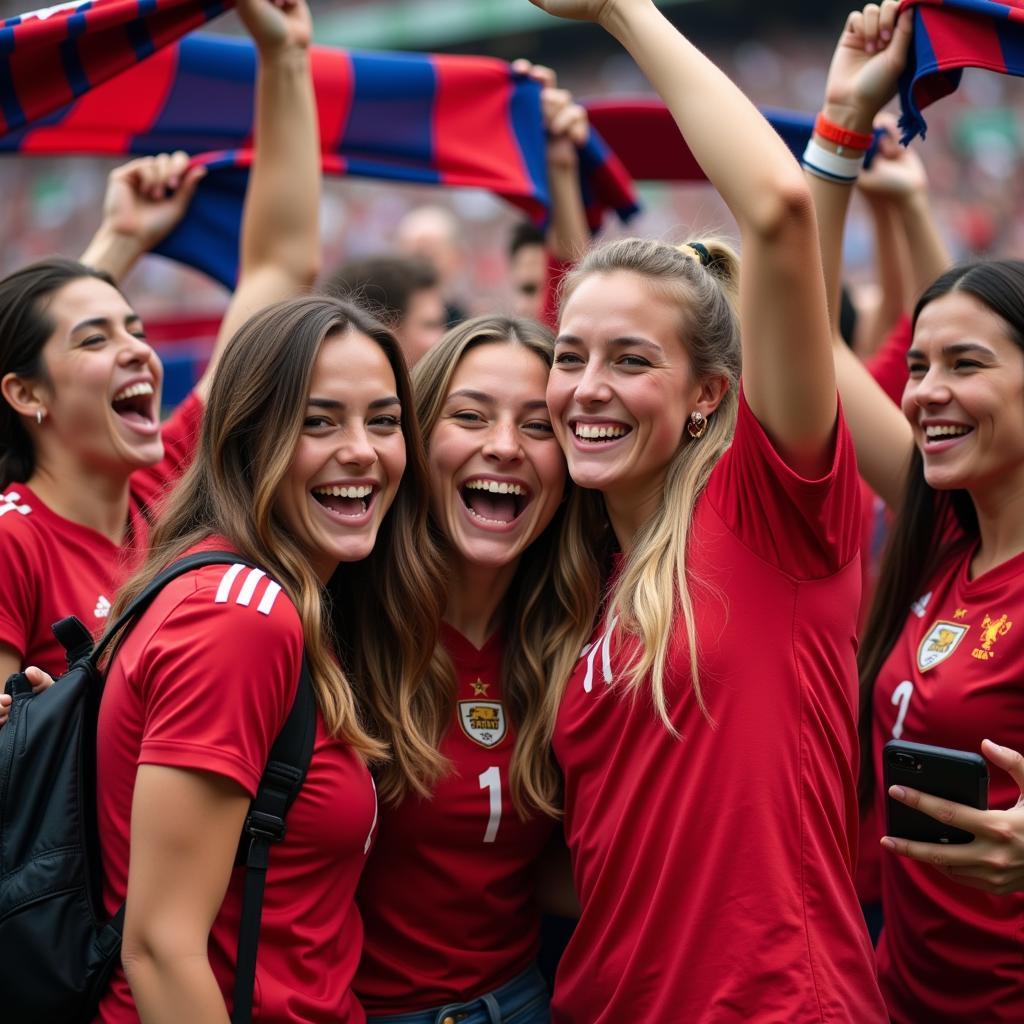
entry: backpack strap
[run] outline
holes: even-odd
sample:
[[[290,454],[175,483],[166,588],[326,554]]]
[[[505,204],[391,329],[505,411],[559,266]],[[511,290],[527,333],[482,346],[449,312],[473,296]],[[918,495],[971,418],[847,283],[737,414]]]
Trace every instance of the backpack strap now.
[[[302,786],[311,760],[316,730],[316,705],[309,668],[304,654],[299,681],[291,711],[271,749],[266,766],[243,829],[243,840],[248,839],[243,901],[239,930],[233,1005],[232,1024],[250,1024],[252,1011],[256,964],[265,884],[271,846],[283,839],[286,831],[286,815]]]

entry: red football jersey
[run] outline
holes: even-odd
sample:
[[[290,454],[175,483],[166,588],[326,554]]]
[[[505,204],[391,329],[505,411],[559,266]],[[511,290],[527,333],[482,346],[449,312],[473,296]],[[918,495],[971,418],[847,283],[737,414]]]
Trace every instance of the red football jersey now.
[[[4,599],[0,607],[0,640],[19,651],[23,665],[37,665],[56,677],[66,669],[64,650],[52,634],[51,625],[68,615],[75,615],[98,636],[103,631],[116,589],[137,564],[148,543],[149,523],[146,513],[161,501],[170,482],[177,478],[195,451],[203,409],[202,403],[194,395],[183,401],[163,429],[165,456],[157,465],[136,471],[131,477],[129,523],[123,546],[119,547],[97,531],[61,517],[40,501],[24,483],[10,483],[0,498],[0,574],[4,581]]]
[[[272,745],[291,708],[301,663],[304,642],[297,613],[279,586],[261,571],[238,564],[206,567],[171,582],[153,602],[126,639],[111,668],[101,704],[98,737],[98,808],[106,910],[112,913],[124,901],[130,853],[130,815],[137,765],[152,764],[199,770],[227,777],[254,795]],[[374,785],[366,765],[347,745],[326,735],[318,712],[317,735],[306,781],[288,814],[286,837],[272,850],[264,897],[252,1019],[266,1022],[325,1021],[361,1024],[366,1018],[350,989],[363,937],[353,892],[370,846],[376,813]],[[227,1000],[233,985],[244,870],[237,867],[210,934],[209,961]],[[137,1024],[138,1017],[122,970],[118,969],[99,1009],[103,1024]],[[219,538],[194,549],[224,548],[227,542]]]
[[[857,834],[856,627],[859,592],[859,484],[852,444],[840,417],[833,466],[822,480],[801,479],[783,462],[742,398],[734,442],[715,468],[694,512],[689,566],[700,650],[701,682],[713,725],[703,717],[693,698],[684,626],[677,620],[666,678],[668,709],[678,738],[656,718],[645,690],[634,701],[619,682],[631,648],[601,623],[570,680],[558,716],[554,746],[566,780],[565,828],[583,913],[556,975],[553,1011],[555,1024],[603,1024],[613,1022],[823,1021],[862,1024],[886,1020],[875,977],[872,952],[852,879]]]
[[[1024,553],[974,579],[970,579],[971,551],[961,543],[911,608],[902,633],[879,675],[874,688],[874,742],[879,816],[884,823],[881,750],[887,740],[895,738],[977,752],[984,737],[1020,748],[1024,722]],[[1024,894],[994,895],[957,883],[930,866],[881,851],[882,899],[885,921],[878,949],[880,982],[894,1022],[1024,1022]],[[1020,795],[1010,776],[995,767],[990,770],[989,807],[1009,808]]]
[[[356,981],[357,992],[369,1015],[406,1013],[480,996],[512,979],[529,965],[537,953],[540,914],[535,901],[537,857],[550,839],[556,823],[536,813],[523,822],[511,803],[509,766],[515,738],[501,688],[502,642],[497,634],[480,651],[456,631],[444,625],[441,638],[455,665],[458,691],[455,721],[439,747],[455,769],[435,787],[431,800],[411,796],[396,807],[382,805],[377,839],[357,895],[365,920],[365,951]]]

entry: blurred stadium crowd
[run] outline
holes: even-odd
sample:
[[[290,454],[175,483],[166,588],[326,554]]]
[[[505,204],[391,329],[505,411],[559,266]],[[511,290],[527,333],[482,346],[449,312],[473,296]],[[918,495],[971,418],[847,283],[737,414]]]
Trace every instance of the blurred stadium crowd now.
[[[928,138],[915,141],[929,174],[934,208],[948,245],[956,258],[978,255],[1024,255],[1024,182],[1017,172],[1022,146],[1021,104],[1011,102],[1019,83],[1007,77],[967,71],[959,91],[928,111]],[[450,206],[462,227],[461,259],[455,292],[468,313],[508,306],[505,245],[519,213],[489,194],[327,178],[323,211],[326,272],[348,258],[377,254],[391,249],[396,225],[408,210],[427,201]],[[98,222],[106,175],[115,161],[86,158],[29,158],[19,155],[0,158],[0,186],[4,199],[6,242],[0,254],[0,274],[50,253],[80,253]],[[804,30],[788,18],[751,25],[747,37],[738,38],[735,19],[727,32],[720,18],[711,18],[703,35],[690,27],[709,6],[699,2],[671,7],[671,13],[759,105],[810,112],[820,104],[829,57],[841,14]],[[577,46],[571,32],[524,32],[457,44],[458,51],[525,57],[554,65],[564,85],[582,99],[643,94],[647,89],[630,59],[587,34]],[[128,283],[129,294],[140,297],[143,317],[215,316],[227,301],[223,289],[194,272],[156,257],[143,261]],[[696,227],[730,231],[729,214],[708,187],[645,185],[641,189],[643,212],[629,225],[629,233],[679,240]],[[847,278],[867,289],[873,257],[871,225],[863,208],[854,211],[847,234]],[[26,9],[17,1],[0,4],[5,17]],[[323,4],[347,12],[382,4]],[[232,32],[232,17],[215,21],[213,31]],[[623,232],[622,226],[608,221],[605,236]]]

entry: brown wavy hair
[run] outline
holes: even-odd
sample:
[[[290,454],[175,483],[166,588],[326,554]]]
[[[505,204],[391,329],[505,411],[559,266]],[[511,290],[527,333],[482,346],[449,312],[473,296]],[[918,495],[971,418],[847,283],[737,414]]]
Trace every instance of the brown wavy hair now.
[[[511,762],[510,785],[514,805],[523,818],[533,809],[551,815],[559,814],[560,778],[550,750],[559,689],[556,682],[568,676],[592,628],[592,617],[578,596],[600,581],[594,559],[572,558],[566,534],[567,513],[577,490],[567,478],[568,498],[539,537],[524,552],[501,606],[506,639],[502,669],[502,689],[517,736]],[[448,332],[416,365],[412,373],[417,412],[428,446],[461,359],[471,350],[487,344],[519,344],[533,353],[550,370],[553,358],[553,338],[550,330],[531,320],[484,315],[465,322]],[[439,647],[443,677],[421,693],[425,716],[435,742],[439,742],[452,720],[456,689],[455,673],[448,655]],[[431,530],[440,548],[450,550],[450,543],[432,517]]]
[[[428,489],[426,461],[404,361],[394,337],[373,318],[349,304],[326,297],[304,297],[270,306],[243,325],[228,345],[214,377],[196,459],[174,491],[153,532],[151,548],[142,568],[120,592],[111,616],[116,616],[163,568],[210,535],[222,535],[243,555],[264,567],[286,592],[299,614],[316,697],[329,733],[348,743],[367,760],[393,759],[394,771],[408,775],[411,785],[421,788],[436,775],[440,758],[416,732],[415,721],[399,715],[396,722],[366,713],[385,686],[404,695],[416,690],[430,668],[443,601],[439,555],[427,529]],[[277,493],[300,436],[314,366],[324,340],[354,329],[380,345],[392,368],[403,410],[402,430],[406,446],[406,469],[369,558],[340,565],[325,588],[277,509]]]

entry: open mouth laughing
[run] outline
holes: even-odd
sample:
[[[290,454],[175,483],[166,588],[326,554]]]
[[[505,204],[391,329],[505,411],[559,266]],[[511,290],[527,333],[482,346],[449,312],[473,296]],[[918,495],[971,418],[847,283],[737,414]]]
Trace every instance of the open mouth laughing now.
[[[367,483],[355,484],[328,484],[314,487],[311,492],[314,499],[334,520],[352,525],[361,525],[368,520],[379,489],[375,484]]]
[[[622,439],[632,431],[632,427],[622,422],[609,420],[594,421],[572,420],[570,424],[574,439],[580,447],[601,447],[610,445]]]
[[[458,491],[463,504],[473,521],[484,527],[501,529],[510,527],[515,524],[533,499],[530,489],[521,481],[508,478],[478,477],[469,478],[458,486]]]
[[[150,381],[135,381],[121,388],[111,400],[111,408],[123,423],[138,433],[151,434],[160,428],[155,406],[155,389]]]

